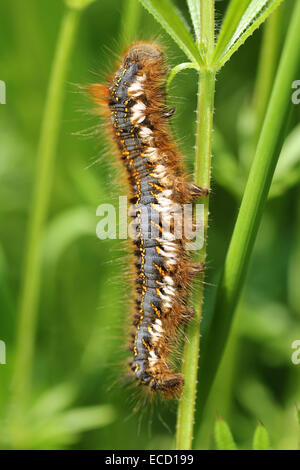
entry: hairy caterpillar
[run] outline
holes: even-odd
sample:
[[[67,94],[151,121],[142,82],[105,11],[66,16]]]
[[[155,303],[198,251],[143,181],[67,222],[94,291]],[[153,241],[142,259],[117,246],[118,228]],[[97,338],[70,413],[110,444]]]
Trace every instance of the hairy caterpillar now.
[[[173,142],[168,129],[167,121],[173,113],[175,109],[168,110],[165,103],[164,82],[166,71],[164,55],[159,47],[153,43],[142,42],[133,44],[124,55],[120,68],[107,85],[94,84],[90,88],[94,101],[104,109],[122,161],[127,171],[132,203],[135,208],[134,220],[137,230],[137,235],[134,241],[136,260],[136,295],[130,349],[133,355],[129,365],[131,376],[141,384],[147,385],[152,390],[158,390],[169,396],[174,396],[181,390],[183,383],[182,375],[173,371],[170,365],[170,354],[176,346],[179,326],[192,317],[192,309],[186,306],[186,297],[190,280],[204,268],[200,265],[194,264],[190,261],[184,237],[178,238],[174,237],[174,220],[170,214],[198,197],[207,195],[209,191],[187,181],[183,167],[182,158]],[[154,224],[160,233],[154,237],[150,235]],[[142,218],[142,208],[146,208],[147,218]],[[154,219],[153,213],[158,214],[160,220]],[[165,230],[165,224],[170,228]]]

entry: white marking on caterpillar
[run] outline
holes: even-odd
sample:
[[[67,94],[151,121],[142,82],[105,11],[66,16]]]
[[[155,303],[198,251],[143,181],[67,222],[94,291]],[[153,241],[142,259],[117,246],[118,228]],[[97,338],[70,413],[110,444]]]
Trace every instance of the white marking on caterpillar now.
[[[141,101],[137,101],[137,102],[132,108],[131,122],[134,124],[139,124],[144,121],[145,117],[146,117],[145,112],[146,108],[145,104]]]

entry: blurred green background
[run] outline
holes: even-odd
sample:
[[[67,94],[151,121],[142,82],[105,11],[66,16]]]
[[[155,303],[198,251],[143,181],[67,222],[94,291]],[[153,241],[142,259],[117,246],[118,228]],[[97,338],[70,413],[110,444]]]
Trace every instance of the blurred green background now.
[[[126,244],[117,240],[100,241],[96,236],[96,208],[101,202],[116,202],[124,190],[116,184],[116,169],[110,164],[114,157],[106,142],[91,105],[78,86],[103,80],[112,69],[110,65],[129,39],[156,39],[166,48],[170,66],[187,60],[154,20],[140,6],[138,30],[128,32],[123,21],[127,0],[96,0],[82,14],[66,82],[58,148],[55,159],[55,174],[41,255],[42,265],[37,334],[34,355],[32,393],[26,411],[25,423],[11,427],[14,406],[12,378],[14,367],[18,326],[18,307],[27,226],[30,211],[38,142],[48,82],[59,29],[65,10],[63,0],[0,0],[0,79],[6,82],[7,105],[0,105],[0,339],[6,342],[7,365],[0,365],[0,448],[161,449],[173,448],[176,417],[176,403],[142,406],[136,411],[137,393],[123,386],[123,349],[130,298]],[[253,254],[249,276],[225,355],[202,422],[195,439],[195,448],[215,448],[213,429],[216,416],[220,415],[227,421],[240,448],[250,448],[254,431],[259,420],[268,428],[272,449],[298,448],[300,438],[295,405],[299,400],[300,366],[292,363],[292,342],[300,338],[300,203],[299,199],[300,145],[300,106],[292,106],[286,132],[287,138]],[[263,32],[261,27],[233,57],[218,76],[216,92],[212,198],[211,198],[205,314],[202,324],[202,338],[204,342],[216,288],[255,146],[255,89]],[[190,70],[178,75],[173,83],[169,100],[178,107],[172,125],[180,148],[186,158],[187,169],[192,175],[196,97],[196,73]],[[287,0],[280,12],[280,26],[278,30],[278,54],[284,37],[293,1]],[[216,1],[217,25],[221,23],[228,1]],[[178,0],[177,5],[189,22],[186,1]]]

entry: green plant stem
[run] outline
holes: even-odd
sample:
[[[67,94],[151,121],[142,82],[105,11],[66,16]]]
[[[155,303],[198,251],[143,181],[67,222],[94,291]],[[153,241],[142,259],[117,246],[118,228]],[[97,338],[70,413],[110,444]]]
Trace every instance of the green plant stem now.
[[[300,23],[300,1],[296,1],[287,37],[285,43],[261,134],[240,209],[226,257],[224,271],[219,286],[211,327],[202,348],[202,355],[200,359],[200,371],[199,378],[201,385],[199,396],[200,413],[202,412],[224,350],[234,315],[244,283],[247,270],[265,204],[280,151],[282,132],[291,101],[291,84],[295,78],[300,58],[300,49],[298,43]]]
[[[283,10],[283,6],[280,6],[270,17],[266,22],[264,32],[261,51],[258,68],[257,78],[254,93],[254,98],[253,103],[256,116],[256,121],[255,140],[257,142],[264,119],[273,84],[279,53],[279,48],[281,40],[281,27]]]
[[[185,383],[178,410],[176,448],[182,450],[189,450],[192,446],[195,406],[197,383],[197,375],[200,335],[200,325],[202,313],[203,295],[203,282],[201,282],[198,289],[195,301],[195,316],[188,328],[187,335],[189,339],[185,346],[183,364],[183,372],[185,379]],[[207,68],[206,70],[200,73],[199,78],[198,92],[197,115],[196,151],[195,160],[195,182],[201,186],[206,188],[210,188],[210,175],[211,159],[213,112],[215,84],[215,73]],[[214,0],[206,1],[200,3],[201,14],[203,19],[201,23],[205,23],[204,19],[207,19],[206,26],[201,30],[203,35],[200,44],[205,45],[206,53],[211,56],[213,52],[214,34]],[[208,210],[209,198],[205,198],[203,202],[204,206],[204,218],[203,222],[204,236],[204,242],[198,256],[198,260],[204,263],[206,256],[206,238],[208,223]]]
[[[13,404],[15,410],[22,411],[29,397],[37,319],[37,313],[41,276],[41,260],[40,251],[44,225],[47,215],[53,178],[55,155],[61,118],[63,93],[67,71],[77,29],[80,14],[79,10],[68,9],[63,19],[59,35],[51,73],[42,123],[37,158],[36,170],[27,239],[25,247],[25,254],[24,267],[20,297],[19,315],[16,350],[15,365],[13,380]]]
[[[168,75],[166,86],[166,92],[168,92],[171,84],[176,75],[180,72],[187,69],[193,69],[199,71],[199,66],[195,63],[191,63],[187,62],[189,63],[183,63],[179,64],[172,68],[169,74]]]

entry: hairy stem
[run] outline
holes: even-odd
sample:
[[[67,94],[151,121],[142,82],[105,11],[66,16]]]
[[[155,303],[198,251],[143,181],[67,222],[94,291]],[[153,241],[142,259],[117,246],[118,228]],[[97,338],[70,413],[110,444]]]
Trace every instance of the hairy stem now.
[[[187,335],[189,339],[185,346],[183,364],[183,372],[185,380],[184,388],[178,409],[177,432],[177,449],[184,450],[189,450],[192,446],[195,406],[197,383],[197,374],[200,338],[200,325],[202,313],[203,295],[203,281],[199,286],[195,300],[195,316],[188,328]],[[206,188],[210,188],[210,176],[211,158],[213,114],[215,83],[215,73],[207,67],[199,74],[197,116],[196,152],[195,159],[195,182],[199,185]],[[201,41],[200,46],[205,53],[206,61],[208,64],[213,53],[214,41],[214,0],[206,0],[200,3],[201,19]],[[198,255],[198,260],[204,263],[206,256],[206,237],[208,225],[208,210],[209,198],[202,201],[204,208],[204,214],[203,227],[204,243]]]

